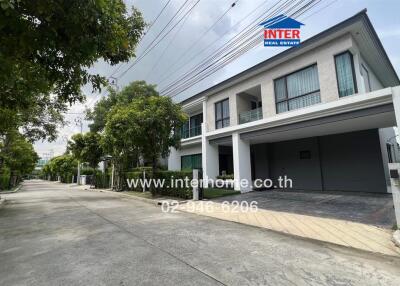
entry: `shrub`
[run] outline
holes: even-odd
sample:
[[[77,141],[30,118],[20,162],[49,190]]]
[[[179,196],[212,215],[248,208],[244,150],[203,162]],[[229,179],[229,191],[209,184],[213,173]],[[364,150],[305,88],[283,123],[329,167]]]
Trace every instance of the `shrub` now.
[[[217,176],[217,179],[226,180],[233,180],[234,178],[234,174],[228,174],[224,175],[221,175]]]
[[[143,173],[144,170],[147,174],[148,173],[152,172],[152,167],[137,167],[135,168],[134,169],[133,167],[132,172],[139,172]]]
[[[95,177],[95,188],[109,188],[110,186],[111,178],[109,174],[101,172],[102,171],[97,171]]]
[[[154,188],[153,183],[151,190],[153,195],[168,196],[176,197],[180,198],[187,199],[192,197],[192,189],[189,185],[186,189],[185,182],[186,177],[190,180],[192,179],[192,171],[156,171],[154,174],[150,171],[146,173],[146,179],[164,180],[164,186],[162,187]],[[128,180],[138,180],[143,179],[143,172],[136,171],[132,172],[125,173],[125,178]],[[125,188],[134,191],[141,191],[144,189],[140,183],[135,187],[131,185],[130,189],[125,180]],[[174,185],[171,184],[172,179],[174,179]]]
[[[3,168],[0,173],[0,189],[5,190],[9,188],[10,184],[10,170],[7,168]]]

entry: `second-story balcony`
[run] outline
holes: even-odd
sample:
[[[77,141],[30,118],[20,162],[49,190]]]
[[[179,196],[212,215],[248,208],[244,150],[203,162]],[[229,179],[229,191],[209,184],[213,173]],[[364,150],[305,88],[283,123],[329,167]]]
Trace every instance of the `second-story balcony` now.
[[[243,112],[239,114],[239,124],[242,124],[258,120],[263,118],[262,112],[262,108],[260,107],[249,111]]]
[[[189,129],[183,130],[182,130],[181,134],[181,138],[184,139],[185,139],[201,135],[201,126],[195,126]]]

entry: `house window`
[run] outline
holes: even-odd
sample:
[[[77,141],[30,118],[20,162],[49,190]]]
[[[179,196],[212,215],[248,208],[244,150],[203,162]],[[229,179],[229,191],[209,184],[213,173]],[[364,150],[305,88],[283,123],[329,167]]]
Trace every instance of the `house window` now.
[[[188,121],[184,123],[181,129],[181,138],[184,139],[196,136],[201,135],[201,125],[203,122],[203,113],[196,115],[190,117]]]
[[[201,135],[201,125],[203,122],[203,113],[196,115],[190,117],[190,137]]]
[[[357,88],[355,80],[354,64],[353,59],[353,55],[348,51],[343,53],[335,56],[335,60],[337,80],[338,84],[339,97],[343,97],[351,95],[357,93]]]
[[[371,91],[371,87],[370,76],[367,68],[362,64],[361,63],[362,73],[362,77],[363,75],[366,91],[366,92],[370,92]]]
[[[181,156],[181,170],[187,170],[198,169],[202,169],[202,154],[192,154],[194,155],[189,155]]]
[[[186,139],[184,138],[188,138],[190,137],[189,130],[190,132],[189,125],[189,121],[185,122],[182,126],[181,133],[181,138]]]
[[[295,72],[283,77],[279,78],[274,81],[276,105],[276,112],[280,113],[312,105],[320,102],[320,91],[317,64],[311,66]]]
[[[225,100],[215,103],[215,123],[216,129],[227,127],[230,125],[230,118],[229,103],[229,99],[225,99]]]

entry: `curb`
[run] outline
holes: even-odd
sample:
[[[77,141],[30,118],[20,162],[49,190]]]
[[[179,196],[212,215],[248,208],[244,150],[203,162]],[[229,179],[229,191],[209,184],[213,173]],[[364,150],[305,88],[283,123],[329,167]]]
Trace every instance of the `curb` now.
[[[84,190],[86,190],[109,193],[127,198],[133,199],[145,202],[151,204],[155,205],[159,205],[159,201],[157,200],[150,199],[137,196],[130,195],[119,192],[112,191],[111,189],[92,189],[88,188]]]
[[[150,204],[158,206],[167,203],[169,204],[167,205],[176,204],[177,201],[179,205],[187,202],[188,201],[181,201],[169,199],[153,199],[145,198],[138,196],[131,195],[125,194],[122,192],[117,192],[113,191],[110,189],[94,189],[86,188],[85,190],[95,191],[100,192],[104,192],[132,199],[141,201]]]
[[[393,237],[392,239],[394,243],[397,247],[400,247],[400,230],[398,230],[393,233]]]
[[[18,192],[22,187],[22,184],[19,184],[14,190],[10,191],[0,192],[0,195],[6,194],[10,194]]]

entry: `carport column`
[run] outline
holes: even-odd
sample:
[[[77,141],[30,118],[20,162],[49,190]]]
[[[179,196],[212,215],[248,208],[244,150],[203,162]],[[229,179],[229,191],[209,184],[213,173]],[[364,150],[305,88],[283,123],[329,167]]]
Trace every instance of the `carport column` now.
[[[207,184],[207,179],[215,180],[218,175],[219,171],[219,157],[218,146],[210,144],[205,135],[206,131],[205,125],[206,124],[202,123],[202,159],[203,177],[204,187],[206,188],[211,186],[209,181]]]
[[[398,127],[398,131],[400,131],[400,86],[397,86],[392,88],[393,103],[394,107],[395,114],[397,127]],[[394,186],[393,183],[393,179],[392,182],[392,190],[393,200],[396,216],[397,222],[397,224],[400,228],[400,186]]]
[[[234,189],[243,193],[248,192],[252,190],[251,185],[252,184],[251,177],[251,163],[250,146],[249,142],[247,142],[241,139],[238,133],[232,133],[233,157],[234,173],[235,185]]]
[[[180,157],[179,151],[172,147],[170,149],[170,153],[168,159],[168,170],[173,171],[177,171],[181,170],[181,166]]]

